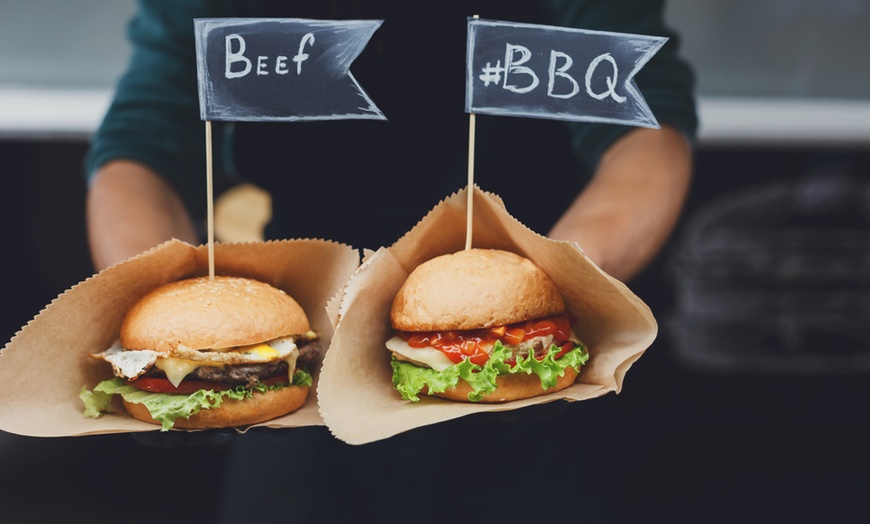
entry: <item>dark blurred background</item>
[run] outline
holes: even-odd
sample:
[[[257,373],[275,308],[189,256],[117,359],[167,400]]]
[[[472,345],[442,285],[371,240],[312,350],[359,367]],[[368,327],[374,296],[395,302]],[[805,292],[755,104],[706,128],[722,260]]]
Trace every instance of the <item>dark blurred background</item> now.
[[[862,52],[868,48],[869,3],[858,0],[679,1],[669,3],[668,18],[683,35],[684,50],[698,71],[702,123],[694,187],[676,233],[653,264],[629,285],[652,309],[661,326],[657,340],[627,374],[623,393],[567,406],[567,439],[582,441],[584,431],[606,432],[613,451],[612,473],[618,490],[615,504],[624,522],[866,522],[870,515],[862,499],[870,483],[870,420],[866,406],[870,398],[870,322],[870,67]],[[36,0],[28,2],[0,1],[0,153],[5,171],[1,210],[6,244],[2,282],[2,335],[6,340],[60,293],[93,273],[86,247],[81,158],[127,55],[122,31],[134,2]],[[225,453],[201,446],[172,450],[143,446],[126,435],[44,439],[0,433],[0,522],[40,522],[55,519],[60,507],[67,522],[97,522],[112,515],[126,522],[154,522],[153,501],[178,500],[162,505],[161,522],[206,522],[214,519]]]

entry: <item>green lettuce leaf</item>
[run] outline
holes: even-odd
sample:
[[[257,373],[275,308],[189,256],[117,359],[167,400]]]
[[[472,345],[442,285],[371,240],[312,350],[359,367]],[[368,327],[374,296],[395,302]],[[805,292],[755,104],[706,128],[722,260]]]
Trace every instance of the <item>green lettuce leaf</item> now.
[[[142,404],[147,408],[152,417],[163,425],[160,431],[167,431],[172,428],[176,418],[189,418],[203,409],[218,408],[225,399],[241,400],[252,397],[255,392],[262,392],[285,388],[286,384],[280,383],[270,386],[260,383],[250,389],[240,386],[234,389],[222,391],[200,390],[190,394],[153,393],[141,390],[127,383],[124,379],[116,378],[101,382],[90,392],[85,386],[80,393],[80,397],[85,406],[84,415],[95,419],[103,413],[111,413],[111,395],[119,394],[127,402]],[[313,382],[312,376],[304,370],[297,369],[293,377],[292,386],[311,386]]]
[[[564,375],[565,370],[570,367],[579,372],[580,367],[586,363],[589,357],[587,349],[581,343],[558,359],[554,357],[562,350],[557,346],[552,344],[543,360],[536,360],[532,354],[526,358],[518,357],[514,366],[509,365],[506,361],[512,354],[501,342],[497,340],[489,360],[482,366],[471,363],[468,359],[439,371],[393,358],[391,363],[393,370],[392,383],[404,399],[415,402],[419,401],[419,394],[425,386],[430,393],[440,393],[457,385],[460,379],[465,381],[470,385],[472,390],[468,397],[470,401],[478,401],[496,389],[496,377],[500,374],[533,373],[541,379],[542,388],[546,390],[555,386],[558,378]]]
[[[107,394],[97,390],[93,391],[88,390],[84,385],[79,396],[85,406],[84,414],[88,417],[93,418],[97,418],[103,413],[113,413],[111,406],[111,394]]]

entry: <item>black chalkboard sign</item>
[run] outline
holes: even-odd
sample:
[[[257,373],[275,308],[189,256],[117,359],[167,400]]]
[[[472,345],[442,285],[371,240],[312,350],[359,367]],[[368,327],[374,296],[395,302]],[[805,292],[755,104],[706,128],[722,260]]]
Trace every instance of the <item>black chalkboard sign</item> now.
[[[657,128],[658,124],[632,78],[668,39],[663,37],[607,32],[469,18],[467,37],[466,83],[466,112],[563,120],[614,123]]]
[[[362,51],[373,34],[382,24],[381,20],[326,21],[301,19],[211,18],[195,20],[195,30],[201,119],[205,120],[264,121],[300,121],[342,119],[386,119],[350,73],[350,65]]]

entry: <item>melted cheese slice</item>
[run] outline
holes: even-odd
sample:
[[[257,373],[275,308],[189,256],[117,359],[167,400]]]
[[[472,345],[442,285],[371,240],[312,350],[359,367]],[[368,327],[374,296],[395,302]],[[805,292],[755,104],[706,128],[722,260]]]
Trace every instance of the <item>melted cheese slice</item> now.
[[[445,354],[433,347],[417,348],[413,348],[404,340],[398,336],[394,336],[386,342],[387,349],[413,362],[423,364],[437,371],[440,371],[454,364]]]
[[[178,387],[182,380],[189,374],[196,370],[202,363],[186,360],[171,358],[160,358],[154,365],[165,373],[167,378],[173,386]]]

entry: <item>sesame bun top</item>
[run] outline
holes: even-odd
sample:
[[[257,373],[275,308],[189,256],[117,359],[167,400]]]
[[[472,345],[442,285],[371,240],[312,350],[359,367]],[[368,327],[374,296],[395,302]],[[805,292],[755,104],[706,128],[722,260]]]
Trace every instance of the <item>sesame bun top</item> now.
[[[409,276],[394,298],[391,310],[391,321],[394,329],[413,332],[428,331],[461,330],[494,327],[564,313],[565,309],[563,298],[553,282],[544,272],[528,259],[508,251],[485,249],[468,249],[433,258],[418,266]]]
[[[168,344],[173,346],[181,344],[191,349],[222,349],[258,343],[290,335],[298,335],[310,330],[308,318],[299,304],[285,292],[266,283],[242,277],[216,276],[192,278],[169,283],[154,289],[133,306],[123,320],[120,333],[121,344],[128,349],[157,349]]]

